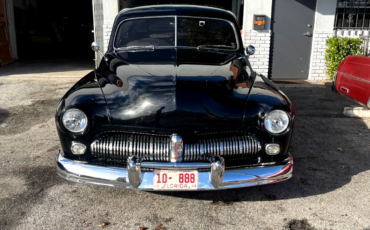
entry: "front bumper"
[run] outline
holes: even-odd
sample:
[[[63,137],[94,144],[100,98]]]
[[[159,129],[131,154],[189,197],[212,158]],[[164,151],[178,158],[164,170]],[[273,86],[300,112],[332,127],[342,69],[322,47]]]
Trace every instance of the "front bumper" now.
[[[293,160],[290,154],[288,158],[281,162],[256,166],[233,169],[227,169],[223,171],[220,162],[216,160],[214,163],[178,163],[146,162],[130,165],[126,168],[110,167],[93,165],[64,158],[58,150],[56,161],[56,168],[58,176],[70,181],[89,184],[109,186],[126,189],[153,190],[153,171],[141,172],[141,167],[149,168],[194,169],[196,168],[203,169],[211,169],[207,171],[199,171],[199,175],[198,190],[213,190],[237,188],[254,186],[280,182],[291,178],[293,169]]]

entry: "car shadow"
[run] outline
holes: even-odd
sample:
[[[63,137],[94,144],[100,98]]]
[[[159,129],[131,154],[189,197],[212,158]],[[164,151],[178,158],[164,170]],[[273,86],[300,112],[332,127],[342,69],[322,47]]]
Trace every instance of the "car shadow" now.
[[[9,116],[9,112],[7,110],[0,108],[0,125],[6,121],[6,120]]]
[[[307,88],[297,87],[282,88],[283,92],[290,98],[294,106],[296,114],[293,138],[290,147],[290,151],[294,158],[294,168],[293,177],[287,181],[275,184],[239,189],[198,192],[160,192],[161,195],[192,199],[207,200],[212,200],[215,205],[227,205],[231,202],[265,200],[282,200],[313,196],[330,192],[342,187],[351,182],[353,176],[370,169],[370,149],[369,145],[370,139],[370,129],[361,118],[350,118],[343,115],[343,109],[347,106],[352,106],[354,102],[337,94],[325,87],[316,86]]]

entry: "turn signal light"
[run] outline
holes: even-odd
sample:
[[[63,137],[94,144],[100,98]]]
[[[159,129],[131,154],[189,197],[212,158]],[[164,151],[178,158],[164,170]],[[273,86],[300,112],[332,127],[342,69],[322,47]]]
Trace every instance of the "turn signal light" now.
[[[84,154],[86,150],[86,146],[84,144],[76,142],[72,142],[71,150],[74,155],[80,155]]]
[[[280,145],[275,143],[269,143],[271,144],[267,144],[265,148],[266,153],[269,155],[276,155],[280,153]]]

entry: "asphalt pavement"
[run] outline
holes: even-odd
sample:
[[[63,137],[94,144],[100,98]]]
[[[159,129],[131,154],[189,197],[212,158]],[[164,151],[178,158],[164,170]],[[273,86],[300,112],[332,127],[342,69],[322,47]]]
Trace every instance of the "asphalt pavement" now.
[[[351,118],[343,116],[343,108],[357,104],[333,92],[328,88],[319,84],[307,85],[293,84],[283,86],[282,90],[287,94],[293,103],[296,113],[295,129],[290,151],[294,158],[294,177],[288,181],[276,184],[241,189],[206,192],[149,192],[125,190],[113,188],[79,184],[65,181],[57,176],[54,167],[55,155],[60,145],[57,135],[53,118],[58,101],[65,92],[77,81],[79,76],[65,77],[57,74],[45,81],[40,80],[36,71],[31,79],[24,76],[0,77],[0,229],[163,229],[334,229],[370,229],[370,119]],[[85,69],[77,74],[84,74]]]

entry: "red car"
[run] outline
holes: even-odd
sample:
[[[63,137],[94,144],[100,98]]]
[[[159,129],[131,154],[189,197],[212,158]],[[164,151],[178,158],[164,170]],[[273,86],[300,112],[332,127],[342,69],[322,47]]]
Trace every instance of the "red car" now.
[[[354,100],[365,107],[370,108],[370,57],[352,56],[348,56],[343,60],[333,78],[333,90],[338,92],[343,95],[348,97]]]

